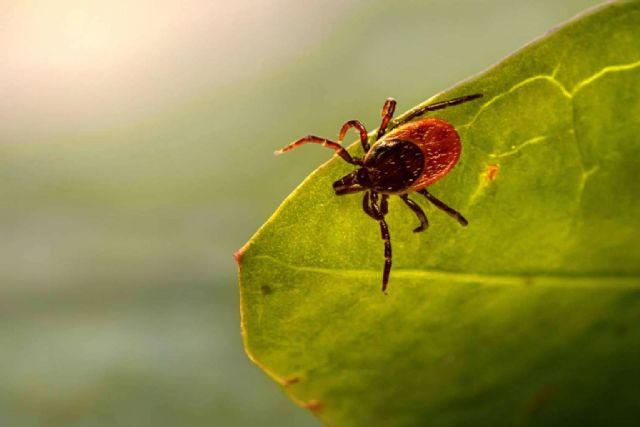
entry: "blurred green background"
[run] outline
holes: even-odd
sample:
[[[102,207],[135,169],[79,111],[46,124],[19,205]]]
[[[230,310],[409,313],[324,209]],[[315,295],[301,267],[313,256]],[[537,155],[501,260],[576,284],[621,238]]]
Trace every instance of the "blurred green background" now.
[[[272,151],[307,133],[335,137],[343,121],[357,117],[371,129],[378,125],[380,108],[386,96],[396,97],[401,112],[493,63],[597,1],[518,0],[348,1],[253,0],[119,1],[96,0],[22,1],[1,2],[0,19],[0,426],[251,426],[316,426],[315,418],[295,406],[244,354],[240,335],[236,270],[231,253],[243,245],[297,184],[332,153],[311,147],[277,158]]]

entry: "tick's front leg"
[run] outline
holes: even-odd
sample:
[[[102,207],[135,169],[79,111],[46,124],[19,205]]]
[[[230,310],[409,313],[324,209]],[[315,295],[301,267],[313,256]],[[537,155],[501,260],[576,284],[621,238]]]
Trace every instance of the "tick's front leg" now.
[[[385,216],[388,211],[387,201],[388,197],[387,195],[382,195],[379,207],[378,202],[378,194],[372,191],[370,194],[365,194],[365,200],[370,201],[368,208],[371,214],[365,210],[370,216],[378,221],[381,233],[381,237],[384,242],[384,254],[385,260],[383,272],[382,287],[382,291],[386,294],[392,263],[392,253],[390,237],[388,226],[385,219]]]
[[[383,106],[381,113],[382,121],[377,133],[376,140],[378,140],[383,137],[386,132],[387,127],[393,116],[395,109],[396,105],[396,101],[392,98],[387,98]]]
[[[362,146],[363,150],[365,154],[369,151],[368,137],[366,129],[360,121],[356,120],[350,120],[343,125],[339,134],[339,143],[341,146],[347,131],[351,128],[355,128],[359,133],[360,142]]]

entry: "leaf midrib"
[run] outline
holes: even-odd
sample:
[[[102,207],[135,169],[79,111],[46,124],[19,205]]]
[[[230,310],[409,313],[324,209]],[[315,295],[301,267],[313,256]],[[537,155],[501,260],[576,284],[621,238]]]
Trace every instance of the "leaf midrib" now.
[[[550,273],[514,274],[481,273],[473,272],[456,272],[436,270],[423,270],[396,268],[393,275],[398,278],[415,278],[435,280],[446,280],[459,283],[478,283],[502,286],[536,286],[574,288],[630,289],[640,289],[640,274],[572,275],[562,275]],[[358,269],[343,269],[297,265],[283,261],[269,255],[255,255],[254,260],[262,259],[294,271],[306,272],[331,275],[352,276],[378,276],[382,273],[378,270]]]

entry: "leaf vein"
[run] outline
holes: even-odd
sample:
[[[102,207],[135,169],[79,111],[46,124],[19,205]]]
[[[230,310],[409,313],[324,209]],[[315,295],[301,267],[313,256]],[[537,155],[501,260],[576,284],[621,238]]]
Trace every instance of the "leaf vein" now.
[[[631,70],[640,67],[640,61],[630,63],[615,65],[607,66],[590,76],[577,83],[569,95],[573,96],[579,91],[596,80],[607,74],[617,72]]]
[[[397,278],[420,278],[434,280],[444,280],[461,283],[471,283],[504,286],[538,286],[570,288],[636,289],[640,289],[640,274],[605,274],[579,275],[544,273],[535,273],[527,274],[523,273],[509,274],[468,272],[454,272],[438,270],[423,270],[396,268],[393,275]],[[380,270],[356,269],[341,269],[322,267],[297,265],[283,261],[268,255],[258,255],[253,258],[266,260],[290,270],[329,275],[339,275],[352,277],[373,276],[380,276]]]

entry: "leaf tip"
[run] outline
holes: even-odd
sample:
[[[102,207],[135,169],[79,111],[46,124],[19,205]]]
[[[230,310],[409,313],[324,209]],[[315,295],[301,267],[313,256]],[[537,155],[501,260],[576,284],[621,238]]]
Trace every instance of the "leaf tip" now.
[[[246,244],[241,247],[241,248],[234,252],[233,256],[235,261],[238,265],[239,268],[243,256],[249,244],[249,242],[246,243]]]

